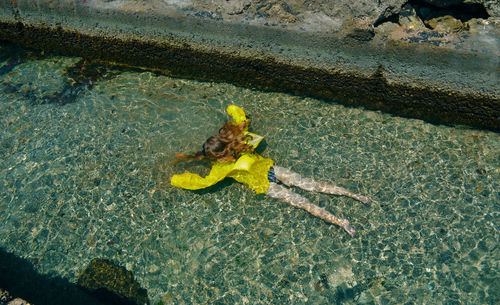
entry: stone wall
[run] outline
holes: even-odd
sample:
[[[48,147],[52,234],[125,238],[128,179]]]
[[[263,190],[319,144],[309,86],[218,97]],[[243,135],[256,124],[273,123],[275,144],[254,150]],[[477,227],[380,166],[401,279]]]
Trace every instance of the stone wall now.
[[[43,50],[155,69],[174,76],[232,82],[239,85],[301,94],[388,111],[393,113],[447,123],[462,123],[498,130],[500,125],[499,45],[500,25],[498,2],[489,0],[436,0],[338,1],[216,0],[212,1],[148,0],[0,0],[0,38]]]

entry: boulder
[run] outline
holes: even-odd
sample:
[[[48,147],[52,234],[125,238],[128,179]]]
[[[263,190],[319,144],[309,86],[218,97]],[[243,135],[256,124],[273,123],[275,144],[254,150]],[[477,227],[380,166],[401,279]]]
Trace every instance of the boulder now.
[[[424,23],[434,30],[442,32],[448,32],[457,33],[465,31],[469,29],[468,25],[453,17],[449,15],[438,17],[429,20]]]
[[[78,277],[77,284],[84,289],[105,302],[113,304],[134,305],[138,305],[149,304],[147,293],[145,289],[141,288],[139,284],[135,281],[132,273],[123,267],[119,266],[112,262],[104,259],[93,259],[87,267],[82,272]]]

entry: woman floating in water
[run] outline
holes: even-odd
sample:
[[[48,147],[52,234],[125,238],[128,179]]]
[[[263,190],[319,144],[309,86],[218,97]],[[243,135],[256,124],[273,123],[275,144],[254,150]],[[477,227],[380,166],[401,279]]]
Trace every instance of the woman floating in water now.
[[[208,176],[204,177],[191,173],[185,173],[181,175],[172,175],[171,180],[171,185],[185,189],[196,190],[211,186],[227,177],[231,177],[238,181],[247,185],[258,194],[265,193],[270,197],[283,200],[294,207],[303,209],[327,222],[335,224],[341,227],[353,237],[356,231],[350,226],[348,219],[340,219],[323,208],[313,204],[309,200],[282,185],[295,186],[309,191],[320,192],[328,194],[349,196],[366,204],[372,202],[369,198],[355,194],[341,187],[323,182],[317,182],[310,178],[303,177],[288,169],[273,165],[273,161],[257,154],[254,150],[263,138],[258,135],[248,132],[248,121],[243,110],[237,106],[231,104],[227,109],[228,114],[232,117],[232,121],[226,123],[219,131],[219,135],[208,138],[204,144],[202,151],[190,156],[181,157],[180,161],[209,159],[212,163],[212,168]]]

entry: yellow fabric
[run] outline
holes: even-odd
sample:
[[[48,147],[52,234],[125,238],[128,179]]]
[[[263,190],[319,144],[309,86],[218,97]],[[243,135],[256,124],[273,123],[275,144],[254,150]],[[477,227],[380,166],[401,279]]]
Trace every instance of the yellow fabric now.
[[[208,187],[213,185],[227,177],[233,178],[239,182],[247,185],[258,194],[266,192],[269,187],[268,172],[273,163],[272,159],[267,159],[254,152],[245,152],[234,162],[214,162],[211,170],[208,176],[204,177],[191,173],[185,173],[181,175],[173,175],[170,183],[174,186],[192,190],[196,190]],[[239,107],[235,105],[230,105],[227,109],[228,114],[232,117],[234,122],[238,124],[247,120],[244,111]]]
[[[245,152],[236,162],[214,162],[211,170],[208,176],[204,177],[191,173],[186,173],[179,175],[174,175],[171,180],[171,184],[174,186],[192,190],[196,190],[208,187],[213,185],[227,177],[233,178],[239,182],[247,185],[258,194],[266,192],[269,187],[268,172],[273,163],[271,159],[264,158],[256,153],[252,152]]]
[[[229,105],[226,110],[228,114],[232,117],[234,123],[239,124],[247,120],[246,116],[243,110],[239,107],[235,105]],[[260,143],[262,141],[263,137],[259,135],[249,132],[248,131],[248,124],[244,129],[244,133],[246,137],[246,138],[243,142],[249,145],[255,149]]]
[[[233,121],[237,124],[239,124],[247,120],[244,111],[239,107],[235,105],[229,105],[226,110],[228,114],[232,117]],[[248,126],[245,128],[245,132],[247,130]]]

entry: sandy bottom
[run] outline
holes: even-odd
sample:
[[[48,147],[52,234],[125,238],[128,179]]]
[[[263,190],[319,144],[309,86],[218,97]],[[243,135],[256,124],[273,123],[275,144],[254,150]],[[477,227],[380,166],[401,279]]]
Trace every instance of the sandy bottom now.
[[[133,271],[138,282],[147,290],[152,301],[176,304],[228,303],[233,304],[401,304],[405,303],[492,304],[500,300],[499,262],[500,134],[458,126],[443,126],[286,94],[255,91],[224,84],[170,78],[145,71],[129,71],[82,63],[80,58],[42,56],[29,51],[0,46],[0,237],[0,248],[33,262],[39,273],[59,276],[72,282],[93,258],[107,258]],[[251,130],[266,137],[258,152],[279,165],[319,180],[332,182],[372,198],[373,202],[368,206],[348,198],[296,191],[342,218],[348,218],[359,233],[354,239],[337,227],[330,225],[284,203],[253,192],[245,186],[228,180],[206,190],[193,192],[170,186],[168,176],[188,171],[206,174],[210,168],[204,163],[172,164],[176,154],[193,152],[228,119],[224,108],[233,103],[243,107],[251,119]]]

